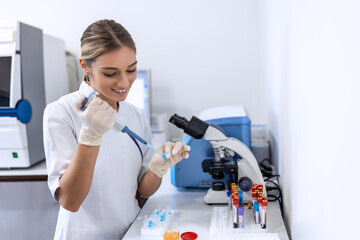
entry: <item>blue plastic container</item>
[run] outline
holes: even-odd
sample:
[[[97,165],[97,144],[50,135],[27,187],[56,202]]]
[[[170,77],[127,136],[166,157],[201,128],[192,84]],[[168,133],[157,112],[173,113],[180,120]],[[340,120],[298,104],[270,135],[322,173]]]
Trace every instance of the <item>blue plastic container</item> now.
[[[191,187],[210,188],[213,181],[221,181],[226,182],[227,178],[220,180],[213,179],[209,173],[203,172],[201,164],[204,159],[214,159],[214,152],[212,146],[207,140],[201,139],[195,139],[188,135],[183,138],[183,143],[191,146],[191,150],[189,153],[190,157],[188,159],[184,159],[176,165],[171,168],[171,183],[177,187]],[[241,117],[234,117],[214,119],[205,121],[206,122],[215,124],[221,127],[226,133],[228,137],[234,137],[241,141],[251,150],[251,120],[246,116]],[[240,158],[237,154],[235,157]]]

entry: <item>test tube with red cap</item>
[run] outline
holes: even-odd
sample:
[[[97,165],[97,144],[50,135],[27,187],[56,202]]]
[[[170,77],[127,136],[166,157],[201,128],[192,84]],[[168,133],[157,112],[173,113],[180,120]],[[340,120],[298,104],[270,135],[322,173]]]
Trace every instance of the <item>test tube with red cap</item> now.
[[[267,202],[266,196],[262,201],[260,212],[261,222],[261,226],[264,230],[266,227],[266,209],[268,205],[268,200]]]

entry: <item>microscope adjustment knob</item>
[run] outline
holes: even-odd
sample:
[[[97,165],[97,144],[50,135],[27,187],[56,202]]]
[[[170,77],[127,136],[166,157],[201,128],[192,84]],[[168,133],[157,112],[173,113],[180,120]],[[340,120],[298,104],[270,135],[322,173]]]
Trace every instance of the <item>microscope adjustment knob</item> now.
[[[239,183],[239,187],[242,191],[247,192],[251,190],[252,188],[252,180],[250,178],[246,177],[242,177],[241,179],[240,177]]]

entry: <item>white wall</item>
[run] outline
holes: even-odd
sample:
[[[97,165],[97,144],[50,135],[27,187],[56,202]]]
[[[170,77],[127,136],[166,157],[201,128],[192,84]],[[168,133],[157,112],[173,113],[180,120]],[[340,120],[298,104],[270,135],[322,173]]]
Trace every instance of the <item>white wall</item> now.
[[[145,0],[123,1],[114,0],[96,1],[87,0],[73,1],[18,0],[2,2],[0,9],[0,21],[19,20],[42,29],[45,33],[65,40],[66,48],[76,55],[80,55],[80,39],[83,32],[88,25],[97,20],[105,18],[113,19],[124,25],[132,35],[137,45],[139,68],[151,68],[153,73],[152,98],[154,112],[167,112],[171,114],[176,113],[189,117],[196,115],[206,108],[224,105],[242,104],[247,108],[253,123],[262,124],[266,122],[266,92],[259,73],[259,24],[258,1],[234,0],[173,0]],[[18,228],[26,228],[26,220],[31,221],[26,209],[22,209],[27,217],[20,225],[16,223],[17,216],[7,213],[8,219],[2,219],[3,215],[0,211],[0,222],[7,221],[12,228],[0,228],[3,238],[8,232]],[[5,191],[12,191],[11,196],[21,198],[28,202],[26,193],[19,188],[9,188]],[[171,137],[178,137],[181,132],[174,127],[170,127],[172,131]],[[34,194],[43,194],[47,187],[43,185],[43,190],[34,190]],[[43,211],[54,211],[54,208],[48,208]]]
[[[280,0],[268,2],[262,8],[266,39],[262,46],[267,49],[265,62],[266,70],[262,76],[267,80],[269,97],[269,122],[273,149],[281,176],[284,195],[285,216],[293,239],[353,239],[358,235],[356,201],[359,197],[357,176],[360,165],[358,151],[359,147],[360,117],[358,104],[360,103],[360,57],[360,34],[358,30],[360,4],[355,1],[295,1]]]
[[[48,1],[40,0],[30,1],[7,1],[7,7],[1,10],[0,19],[10,19],[19,20],[43,29],[47,33],[64,39],[68,50],[78,55],[80,54],[80,37],[87,26],[96,20],[104,18],[114,19],[124,25],[133,36],[138,48],[138,55],[139,67],[152,69],[153,77],[153,112],[161,112],[178,113],[187,117],[200,113],[204,109],[223,105],[244,104],[248,110],[253,123],[262,124],[266,121],[265,89],[259,78],[259,57],[258,44],[259,38],[257,1],[235,0],[218,1],[214,0],[179,0],[175,1],[159,0],[150,0],[121,1],[113,0],[100,2],[96,1]],[[172,128],[172,136],[176,136],[179,132]]]

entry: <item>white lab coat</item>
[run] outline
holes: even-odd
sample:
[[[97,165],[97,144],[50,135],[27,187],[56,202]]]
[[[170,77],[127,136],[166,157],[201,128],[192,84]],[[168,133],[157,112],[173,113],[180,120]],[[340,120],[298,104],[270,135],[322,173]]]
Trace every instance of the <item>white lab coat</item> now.
[[[153,152],[139,143],[144,156],[143,160],[137,146],[127,134],[117,132],[112,129],[103,136],[95,168],[94,174],[90,190],[78,212],[70,212],[60,206],[56,230],[54,239],[60,240],[77,239],[95,240],[102,239],[121,239],[140,210],[135,197],[138,184],[144,173],[148,170],[147,166],[153,154]],[[59,178],[65,172],[74,154],[82,123],[76,112],[75,103],[80,93],[87,96],[92,90],[86,83],[82,83],[79,90],[64,96],[46,107],[44,114],[44,143],[48,176],[48,184],[54,199],[56,190],[59,186]],[[142,110],[126,102],[119,102],[119,110],[117,118],[122,119],[130,129],[150,142],[151,138],[151,130]]]

